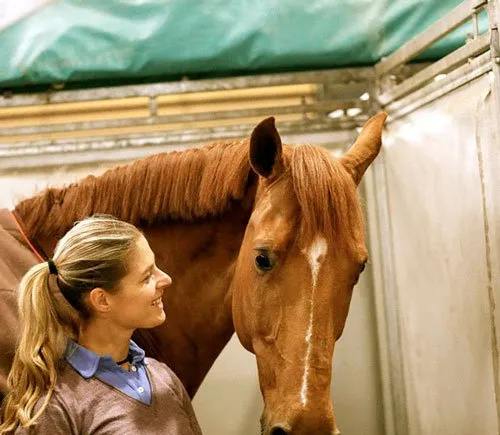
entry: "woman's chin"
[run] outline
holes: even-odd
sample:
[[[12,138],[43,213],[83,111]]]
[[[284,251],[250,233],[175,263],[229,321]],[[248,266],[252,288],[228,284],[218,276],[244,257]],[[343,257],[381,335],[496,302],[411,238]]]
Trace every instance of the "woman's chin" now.
[[[163,309],[161,313],[158,317],[158,323],[153,327],[159,326],[165,322],[166,320],[166,314],[164,310]]]
[[[149,329],[157,327],[163,324],[166,320],[166,315],[164,311],[162,309],[161,313],[158,313],[154,316],[150,316],[147,321],[142,321],[140,325],[136,326],[135,330],[136,329]]]

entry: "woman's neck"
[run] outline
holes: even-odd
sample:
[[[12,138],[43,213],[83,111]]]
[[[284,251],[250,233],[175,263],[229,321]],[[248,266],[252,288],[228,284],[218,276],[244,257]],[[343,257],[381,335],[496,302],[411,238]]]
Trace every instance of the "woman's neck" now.
[[[78,341],[80,345],[94,352],[99,355],[110,355],[116,361],[121,361],[127,358],[129,351],[129,345],[133,330],[128,330],[118,327],[103,319],[95,319],[85,323],[80,330]]]

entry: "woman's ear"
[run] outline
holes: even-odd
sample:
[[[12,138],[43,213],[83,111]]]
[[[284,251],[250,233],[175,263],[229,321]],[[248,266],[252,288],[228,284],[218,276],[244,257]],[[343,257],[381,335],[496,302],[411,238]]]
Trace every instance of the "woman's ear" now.
[[[110,294],[103,289],[98,287],[91,290],[88,297],[91,310],[94,312],[103,313],[109,312],[111,305],[109,300]]]

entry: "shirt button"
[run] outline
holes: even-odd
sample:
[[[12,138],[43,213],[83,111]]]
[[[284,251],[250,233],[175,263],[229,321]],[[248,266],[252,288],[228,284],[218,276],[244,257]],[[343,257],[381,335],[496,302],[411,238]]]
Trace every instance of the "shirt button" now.
[[[139,393],[143,393],[145,391],[143,387],[138,387],[137,390]]]
[[[137,370],[138,369],[134,366],[132,366],[131,369],[131,371],[136,372]]]

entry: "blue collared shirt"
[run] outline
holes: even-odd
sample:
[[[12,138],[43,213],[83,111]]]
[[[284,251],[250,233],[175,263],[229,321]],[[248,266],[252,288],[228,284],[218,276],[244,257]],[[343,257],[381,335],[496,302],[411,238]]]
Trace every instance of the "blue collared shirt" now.
[[[70,365],[83,377],[87,379],[93,377],[100,379],[103,382],[119,390],[129,396],[146,404],[151,404],[151,385],[146,370],[145,352],[134,341],[130,340],[129,354],[131,363],[130,372],[117,365],[110,355],[105,355],[101,356],[71,340],[68,341],[64,356]]]

